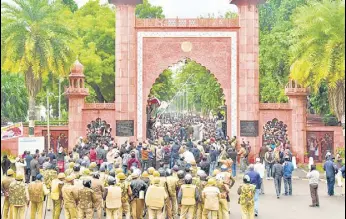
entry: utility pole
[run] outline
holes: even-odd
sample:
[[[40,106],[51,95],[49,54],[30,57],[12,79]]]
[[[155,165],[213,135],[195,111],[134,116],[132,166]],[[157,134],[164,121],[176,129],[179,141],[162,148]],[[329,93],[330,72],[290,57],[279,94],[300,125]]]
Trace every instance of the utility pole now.
[[[46,109],[47,113],[47,141],[48,151],[50,148],[50,114],[49,99],[49,90],[47,87],[47,111]]]
[[[61,86],[62,78],[59,78],[59,91],[57,92],[59,92],[58,96],[59,94],[58,99],[58,112],[59,110],[58,114],[58,118],[60,122],[61,120]]]

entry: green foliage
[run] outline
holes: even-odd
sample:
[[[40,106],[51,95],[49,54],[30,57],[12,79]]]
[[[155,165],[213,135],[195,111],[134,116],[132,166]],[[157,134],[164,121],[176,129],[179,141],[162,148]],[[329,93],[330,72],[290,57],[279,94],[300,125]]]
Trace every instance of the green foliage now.
[[[29,119],[34,119],[35,103],[35,98],[41,89],[43,79],[51,72],[55,75],[66,75],[72,62],[72,52],[69,45],[74,36],[73,32],[66,24],[64,17],[70,11],[58,2],[53,2],[46,0],[29,0],[25,1],[19,0],[13,0],[13,4],[2,2],[1,7],[2,8],[1,15],[1,68],[6,71],[24,74],[25,82],[29,97]]]
[[[340,120],[345,114],[345,23],[345,2],[341,0],[334,1],[330,0],[324,0],[320,1],[311,1],[305,6],[298,8],[293,18],[294,24],[292,35],[295,39],[294,44],[291,48],[292,65],[291,70],[291,76],[303,85],[311,87],[314,92],[318,92],[318,88],[325,82],[327,83],[329,95],[329,102],[332,110]]]
[[[141,18],[165,18],[164,13],[163,15],[163,10],[161,6],[154,6],[149,3],[148,0],[144,0],[143,3],[136,6],[136,17]]]
[[[224,95],[219,83],[213,75],[203,66],[193,61],[188,61],[186,65],[183,68],[178,74],[175,83],[180,91],[185,89],[180,89],[179,85],[183,85],[186,83],[186,87],[188,102],[188,108],[201,112],[205,115],[209,115],[210,112],[215,112],[219,107],[224,105]]]
[[[294,9],[306,3],[304,0],[270,0],[260,6],[259,14],[260,30],[260,58],[259,56],[260,64],[260,98],[262,102],[287,102],[287,98],[284,94],[284,88],[288,81],[288,77],[290,72],[290,64],[289,53],[287,52],[292,44],[292,40],[289,34],[293,25],[290,19]]]
[[[174,96],[176,92],[176,88],[175,84],[173,80],[173,73],[170,69],[166,69],[163,73],[160,74],[159,78],[157,78],[153,86],[152,87],[150,94],[154,96],[160,100],[161,101],[165,101],[169,102]]]
[[[1,121],[21,122],[26,120],[28,107],[28,96],[26,88],[24,82],[24,78],[22,75],[18,75],[6,73],[1,73]]]
[[[78,6],[74,0],[62,0],[62,3],[66,5],[72,12],[74,12],[78,10]]]
[[[68,120],[50,120],[49,125],[52,126],[68,125]],[[47,121],[35,121],[35,125],[38,126],[47,126]],[[28,122],[24,122],[23,125],[24,126],[28,126],[29,124]]]
[[[73,19],[74,27],[77,31],[78,37],[73,44],[73,48],[76,52],[80,61],[84,66],[84,73],[86,77],[86,84],[92,94],[87,100],[91,102],[114,102],[115,98],[115,19],[115,11],[106,5],[100,5],[98,1],[90,1],[84,5],[84,6],[74,13]]]

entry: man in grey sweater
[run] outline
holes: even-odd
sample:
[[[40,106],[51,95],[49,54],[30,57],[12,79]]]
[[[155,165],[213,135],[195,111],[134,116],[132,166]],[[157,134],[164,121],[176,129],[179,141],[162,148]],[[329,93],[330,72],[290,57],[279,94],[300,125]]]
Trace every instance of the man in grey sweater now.
[[[277,199],[279,199],[281,194],[281,186],[283,174],[283,166],[281,165],[279,160],[275,160],[275,163],[273,167],[273,175],[274,181],[277,197]]]

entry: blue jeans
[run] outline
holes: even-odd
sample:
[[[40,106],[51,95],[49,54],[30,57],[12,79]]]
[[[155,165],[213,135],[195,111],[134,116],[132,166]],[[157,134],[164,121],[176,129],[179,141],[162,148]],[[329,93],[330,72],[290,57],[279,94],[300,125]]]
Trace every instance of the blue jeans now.
[[[122,167],[124,174],[127,174],[127,167],[128,166],[124,165]]]
[[[268,178],[272,177],[273,165],[274,164],[267,164],[266,167],[267,174],[267,178]]]
[[[289,177],[285,177],[284,175],[284,183],[285,195],[292,195],[292,178],[291,176]]]
[[[258,214],[258,208],[259,198],[261,191],[261,189],[256,189],[255,193],[254,202],[254,208],[255,214]]]
[[[236,175],[236,168],[237,166],[235,161],[232,165],[232,176],[235,177]]]
[[[328,194],[328,195],[333,196],[334,194],[335,178],[336,177],[327,177]]]
[[[218,162],[214,161],[210,163],[210,168],[209,173],[210,177],[212,175],[214,170],[215,170],[217,163]]]

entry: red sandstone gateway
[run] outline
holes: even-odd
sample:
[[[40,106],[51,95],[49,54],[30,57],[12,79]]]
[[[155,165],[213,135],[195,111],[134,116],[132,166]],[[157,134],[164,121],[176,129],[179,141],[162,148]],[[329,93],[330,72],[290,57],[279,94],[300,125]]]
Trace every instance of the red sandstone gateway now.
[[[101,118],[113,126],[126,123],[133,136],[116,136],[117,127],[112,129],[112,134],[118,143],[122,143],[126,140],[135,141],[142,141],[146,139],[147,119],[146,110],[149,92],[152,86],[161,73],[170,66],[182,60],[190,59],[200,64],[210,71],[218,81],[224,93],[227,112],[227,136],[237,136],[239,140],[245,136],[252,146],[250,158],[260,150],[265,132],[263,126],[269,121],[277,119],[287,126],[286,134],[291,146],[292,153],[297,156],[298,160],[302,162],[307,149],[307,133],[329,131],[333,136],[333,147],[344,146],[345,141],[341,127],[327,127],[320,124],[313,124],[308,121],[306,109],[308,90],[291,81],[287,84],[285,91],[289,99],[288,103],[260,103],[259,96],[259,34],[258,5],[264,0],[233,0],[230,4],[235,4],[239,10],[239,17],[234,19],[139,19],[135,17],[135,7],[142,0],[111,0],[116,6],[116,80],[115,91],[116,97],[114,103],[85,103],[85,97],[89,95],[89,90],[84,86],[85,80],[82,64],[76,61],[71,70],[69,87],[65,89],[65,93],[69,99],[69,108],[68,139],[70,151],[80,136],[86,136],[86,126],[97,118]],[[2,148],[17,148],[14,141],[2,142]]]

